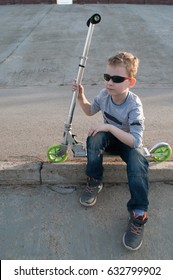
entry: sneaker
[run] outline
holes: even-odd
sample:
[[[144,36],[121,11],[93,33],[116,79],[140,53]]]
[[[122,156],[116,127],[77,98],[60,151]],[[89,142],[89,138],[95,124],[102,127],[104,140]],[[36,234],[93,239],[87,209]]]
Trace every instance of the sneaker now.
[[[144,225],[147,221],[146,213],[143,214],[145,215],[138,215],[133,211],[130,216],[129,221],[128,227],[123,237],[123,243],[126,248],[132,250],[136,250],[140,248],[142,244],[143,241]]]
[[[85,206],[91,206],[95,205],[95,204],[97,200],[97,194],[102,190],[103,186],[102,182],[93,178],[89,177],[88,179],[87,177],[87,184],[80,198],[80,203]]]

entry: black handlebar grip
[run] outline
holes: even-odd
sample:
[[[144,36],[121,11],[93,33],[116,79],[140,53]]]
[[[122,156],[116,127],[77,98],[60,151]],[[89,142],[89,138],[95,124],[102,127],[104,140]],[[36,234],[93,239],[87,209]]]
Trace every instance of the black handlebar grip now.
[[[90,23],[95,24],[99,23],[101,20],[101,16],[98,14],[94,14],[93,16],[89,18],[87,22],[87,26],[89,27]]]

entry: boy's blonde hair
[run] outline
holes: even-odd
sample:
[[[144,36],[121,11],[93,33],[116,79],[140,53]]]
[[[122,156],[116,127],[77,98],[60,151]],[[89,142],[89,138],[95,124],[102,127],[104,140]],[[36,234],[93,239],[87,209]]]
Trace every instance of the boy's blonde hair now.
[[[119,65],[124,64],[125,67],[127,71],[129,77],[131,78],[136,76],[138,70],[139,60],[138,58],[131,53],[127,52],[118,52],[118,53],[108,59],[108,64],[114,66],[115,66]]]

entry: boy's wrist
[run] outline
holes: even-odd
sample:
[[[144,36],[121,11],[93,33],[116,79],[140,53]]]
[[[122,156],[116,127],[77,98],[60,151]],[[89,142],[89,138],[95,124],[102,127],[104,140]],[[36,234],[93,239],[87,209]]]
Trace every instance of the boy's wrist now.
[[[81,99],[85,96],[84,91],[80,91],[78,94],[78,99]]]
[[[112,130],[112,125],[111,124],[107,124],[108,133],[109,131],[111,134]]]

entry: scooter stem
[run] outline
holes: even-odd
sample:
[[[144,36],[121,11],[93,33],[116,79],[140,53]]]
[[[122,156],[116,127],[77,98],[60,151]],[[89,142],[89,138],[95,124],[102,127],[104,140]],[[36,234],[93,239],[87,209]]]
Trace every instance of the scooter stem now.
[[[88,54],[90,46],[93,33],[95,24],[99,23],[101,19],[100,15],[96,14],[94,14],[87,22],[87,24],[89,27],[85,44],[82,56],[80,62],[78,71],[77,78],[76,77],[77,84],[81,84],[82,82],[83,77],[86,64],[88,58]],[[74,91],[72,97],[67,119],[65,123],[66,130],[67,130],[68,126],[70,131],[71,127],[74,111],[76,104],[77,97],[78,95],[77,91]]]

